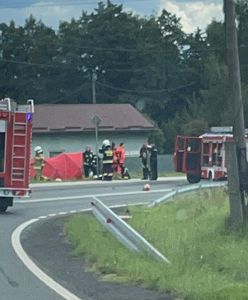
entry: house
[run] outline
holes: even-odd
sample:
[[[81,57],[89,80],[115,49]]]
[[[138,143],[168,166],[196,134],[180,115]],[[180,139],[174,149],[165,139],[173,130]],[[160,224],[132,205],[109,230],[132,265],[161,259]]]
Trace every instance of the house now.
[[[155,129],[155,126],[130,104],[44,104],[42,105],[35,105],[35,112],[33,118],[33,148],[38,145],[43,148],[45,156],[51,157],[62,152],[73,152],[84,151],[86,145],[90,145],[94,153],[99,148],[100,148],[104,139],[108,139],[116,144],[124,141],[126,150],[127,156],[138,156],[139,150],[143,143],[147,141],[148,136],[151,131]]]

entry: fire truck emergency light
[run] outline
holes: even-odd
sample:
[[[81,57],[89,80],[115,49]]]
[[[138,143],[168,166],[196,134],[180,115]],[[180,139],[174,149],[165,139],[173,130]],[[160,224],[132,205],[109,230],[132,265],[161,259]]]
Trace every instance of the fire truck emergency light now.
[[[26,119],[27,121],[31,121],[32,119],[32,113],[28,112],[26,115]]]

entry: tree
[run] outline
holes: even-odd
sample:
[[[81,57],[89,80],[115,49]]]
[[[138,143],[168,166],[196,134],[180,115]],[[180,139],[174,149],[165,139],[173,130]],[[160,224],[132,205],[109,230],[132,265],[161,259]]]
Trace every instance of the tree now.
[[[188,35],[183,32],[180,20],[177,16],[164,9],[159,16],[141,17],[125,11],[122,6],[109,2],[99,2],[94,12],[89,13],[84,10],[79,18],[60,23],[59,30],[56,32],[31,16],[26,21],[24,26],[17,27],[13,21],[8,25],[1,23],[0,28],[3,33],[3,58],[0,62],[1,77],[0,88],[1,97],[8,96],[18,99],[34,98],[37,103],[92,103],[92,78],[96,75],[96,103],[128,103],[141,108],[142,112],[153,120],[164,135],[165,147],[161,136],[161,148],[171,152],[173,148],[175,136],[186,132],[194,134],[193,126],[199,128],[198,132],[206,125],[232,125],[231,115],[227,110],[223,114],[218,113],[227,102],[227,79],[226,58],[223,50],[225,43],[223,22],[212,21],[204,33],[199,29]],[[248,82],[246,44],[248,31],[247,2],[240,0],[237,4],[241,65],[243,90],[246,91]],[[245,112],[248,108],[248,100],[245,100]]]
[[[3,68],[5,68],[5,76],[2,83],[1,90],[4,95],[25,101],[26,99],[35,97],[38,101],[42,99],[47,101],[52,100],[52,88],[49,89],[49,83],[53,77],[51,70],[53,66],[48,66],[52,63],[56,48],[56,37],[55,33],[52,29],[45,26],[41,21],[37,22],[31,15],[23,27],[16,27],[13,21],[11,22],[9,27],[2,24],[1,28],[5,37],[4,42]],[[44,91],[49,90],[49,94],[44,97]]]

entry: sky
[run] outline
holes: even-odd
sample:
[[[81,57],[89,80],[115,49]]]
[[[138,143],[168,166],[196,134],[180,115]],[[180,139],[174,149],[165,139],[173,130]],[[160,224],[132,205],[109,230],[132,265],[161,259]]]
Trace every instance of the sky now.
[[[125,11],[130,11],[141,16],[159,15],[163,9],[181,18],[181,23],[185,32],[189,33],[193,33],[198,27],[203,30],[213,19],[217,21],[223,20],[223,12],[222,8],[223,4],[223,0],[112,0],[111,2],[115,4],[122,4]],[[31,13],[37,20],[41,20],[45,25],[53,27],[54,29],[58,28],[60,21],[70,21],[72,17],[76,19],[81,15],[82,9],[88,12],[92,12],[97,6],[98,1],[92,0],[0,0],[0,23],[3,22],[9,24],[10,20],[14,20],[17,25],[22,25]]]

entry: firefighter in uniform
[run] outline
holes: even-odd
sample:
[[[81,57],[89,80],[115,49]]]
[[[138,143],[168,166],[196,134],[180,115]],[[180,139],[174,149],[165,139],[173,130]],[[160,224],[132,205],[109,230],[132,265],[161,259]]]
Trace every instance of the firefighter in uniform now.
[[[99,174],[98,175],[99,165],[99,157],[96,157],[98,156],[94,154],[93,156],[91,170],[94,179],[97,179]]]
[[[140,154],[139,156],[141,159],[142,166],[143,178],[141,179],[149,179],[150,177],[150,157],[149,148],[147,144],[143,144],[143,145],[140,150]]]
[[[89,146],[86,146],[85,151],[83,153],[83,160],[84,174],[85,178],[88,178],[90,174],[91,170],[92,171],[94,155]]]
[[[109,140],[104,140],[102,145],[102,149],[100,149],[100,153],[102,153],[102,179],[105,180],[112,180],[113,174],[113,150],[112,148]]]
[[[34,162],[34,168],[36,172],[36,180],[40,181],[41,180],[45,178],[42,175],[42,171],[45,165],[45,159],[42,148],[39,146],[38,146],[34,148],[35,153]]]
[[[157,152],[158,152],[156,147],[155,144],[152,144],[150,150],[150,160],[151,176],[151,180],[157,180],[158,176],[157,167]]]
[[[112,142],[113,158],[113,170],[116,174],[120,174],[120,172],[118,164],[117,149],[118,147],[114,144],[116,143]]]

